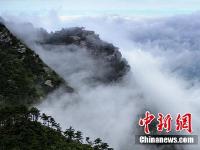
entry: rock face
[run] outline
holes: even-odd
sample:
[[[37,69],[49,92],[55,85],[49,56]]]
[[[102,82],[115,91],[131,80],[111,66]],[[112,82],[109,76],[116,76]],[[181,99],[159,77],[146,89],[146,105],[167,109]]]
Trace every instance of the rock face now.
[[[43,62],[36,53],[35,53],[19,40],[7,29],[5,25],[4,26],[1,19],[0,26],[0,106],[5,105],[26,104],[30,104],[34,103],[38,100],[45,96],[50,92],[57,88],[63,83],[64,83],[63,79],[58,76],[54,71],[45,64]]]
[[[125,59],[122,58],[121,54],[118,49],[118,48],[109,43],[102,41],[97,34],[96,34],[92,31],[88,31],[83,28],[77,27],[73,27],[75,28],[62,29],[62,30],[51,33],[43,32],[42,34],[43,38],[42,42],[38,42],[43,45],[64,45],[62,46],[75,45],[81,48],[78,50],[85,49],[86,49],[89,55],[96,61],[98,60],[97,65],[102,67],[104,64],[105,68],[101,69],[105,71],[105,73],[101,75],[96,74],[96,80],[101,81],[105,83],[108,83],[120,80],[130,69],[130,67]]]

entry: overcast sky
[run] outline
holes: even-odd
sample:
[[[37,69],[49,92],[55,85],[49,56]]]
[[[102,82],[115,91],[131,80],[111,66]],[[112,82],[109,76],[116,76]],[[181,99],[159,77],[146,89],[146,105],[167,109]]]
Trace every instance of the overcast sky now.
[[[59,15],[103,15],[107,14],[116,15],[140,15],[145,16],[164,15],[185,14],[195,12],[200,10],[200,0],[0,0],[0,14],[4,13],[15,14],[20,14],[24,13],[29,14],[38,14],[42,15],[47,13],[52,10],[58,12]]]

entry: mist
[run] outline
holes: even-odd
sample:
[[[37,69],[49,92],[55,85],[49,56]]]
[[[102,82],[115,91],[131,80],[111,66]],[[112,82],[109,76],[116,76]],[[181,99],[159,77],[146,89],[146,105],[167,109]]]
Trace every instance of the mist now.
[[[170,113],[175,118],[178,113],[183,113],[190,112],[193,116],[193,134],[197,135],[200,134],[199,124],[200,90],[199,77],[200,73],[199,56],[200,43],[199,39],[200,31],[200,14],[183,15],[163,18],[138,18],[114,16],[92,17],[62,18],[53,13],[45,18],[37,17],[23,17],[26,19],[16,19],[19,17],[7,16],[7,21],[15,19],[16,23],[8,23],[8,27],[34,50],[39,54],[41,58],[61,76],[65,79],[67,83],[75,89],[75,92],[70,94],[61,89],[51,94],[38,106],[42,111],[53,116],[61,125],[63,129],[73,126],[75,129],[83,131],[84,136],[90,136],[91,138],[100,137],[116,150],[150,149],[153,147],[135,145],[134,141],[134,137],[138,132],[138,116],[148,110],[154,113],[160,112],[165,114]],[[48,48],[42,47],[35,43],[35,40],[40,38],[40,35],[35,32],[34,27],[42,27],[49,31],[53,31],[72,26],[84,27],[89,30],[93,30],[100,35],[101,39],[112,43],[119,48],[124,58],[126,58],[132,70],[125,76],[121,82],[108,84],[98,83],[88,80],[95,75],[100,75],[104,74],[104,68],[88,56],[84,49],[80,51],[75,51],[80,47],[70,46],[64,47],[60,46]],[[26,32],[23,31],[22,22],[30,22],[35,26],[26,28]],[[185,149],[199,149],[199,145],[194,146],[188,145]],[[73,53],[65,49],[74,49]]]

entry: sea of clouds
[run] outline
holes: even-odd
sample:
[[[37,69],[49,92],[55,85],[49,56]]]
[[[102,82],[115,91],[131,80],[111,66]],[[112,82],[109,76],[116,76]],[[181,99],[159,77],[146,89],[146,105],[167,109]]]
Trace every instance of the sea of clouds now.
[[[42,17],[36,16],[26,16],[22,17],[5,15],[4,18],[9,22],[16,20],[14,23],[8,23],[9,28],[39,54],[42,59],[68,82],[76,91],[71,94],[63,92],[62,89],[49,95],[44,102],[38,106],[42,111],[53,116],[61,125],[63,129],[73,126],[76,129],[83,131],[84,135],[92,138],[99,137],[108,142],[110,146],[118,150],[149,149],[156,149],[154,147],[134,145],[134,135],[138,133],[138,114],[144,114],[146,109],[154,113],[160,112],[165,114],[170,113],[175,118],[178,113],[183,113],[190,112],[193,116],[193,134],[197,135],[200,134],[199,122],[200,104],[200,86],[199,82],[200,68],[200,14],[183,15],[161,18],[140,18],[113,16],[83,17],[75,17],[59,16],[55,13],[51,12],[49,16]],[[99,34],[101,39],[114,44],[115,46],[119,47],[123,57],[126,58],[131,67],[131,70],[120,83],[115,83],[108,85],[103,84],[93,85],[87,83],[86,80],[92,74],[98,73],[102,71],[95,63],[87,54],[84,50],[73,53],[65,50],[70,48],[54,47],[53,50],[49,50],[34,43],[34,40],[41,38],[35,32],[32,27],[22,26],[23,22],[30,22],[36,27],[42,27],[48,31],[54,31],[69,27],[75,26],[84,27],[88,30],[92,30]],[[194,146],[188,145],[185,149],[199,149],[198,145]],[[157,149],[162,149],[162,146]]]

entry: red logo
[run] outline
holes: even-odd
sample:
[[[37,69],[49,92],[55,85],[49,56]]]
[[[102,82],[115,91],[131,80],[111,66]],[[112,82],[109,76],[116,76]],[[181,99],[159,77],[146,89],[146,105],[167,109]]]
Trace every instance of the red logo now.
[[[178,114],[176,120],[176,131],[181,131],[185,130],[189,133],[191,134],[192,132],[192,115],[189,113],[187,113],[183,115]],[[162,132],[164,129],[168,134],[172,129],[172,120],[173,120],[171,115],[169,114],[168,113],[165,117],[162,113],[158,113],[157,124],[157,130],[158,132]],[[156,117],[148,111],[147,111],[144,118],[140,118],[139,121],[139,126],[145,127],[144,128],[145,135],[146,134],[150,134],[149,126]]]
[[[190,113],[186,113],[186,114],[182,116],[179,114],[178,115],[176,121],[176,131],[180,131],[185,130],[189,133],[192,133],[192,123],[191,125],[192,119],[192,115]]]
[[[155,116],[153,114],[149,114],[151,113],[147,111],[145,114],[145,118],[139,120],[139,124],[140,126],[144,126],[144,131],[147,135],[148,134],[150,133],[149,128],[150,123],[155,119]]]
[[[166,132],[170,132],[171,130],[172,124],[171,126],[172,118],[170,114],[168,114],[164,117],[165,116],[161,113],[158,113],[158,120],[157,118],[158,123],[157,127],[157,131],[162,132],[164,128],[165,130],[166,128]]]

